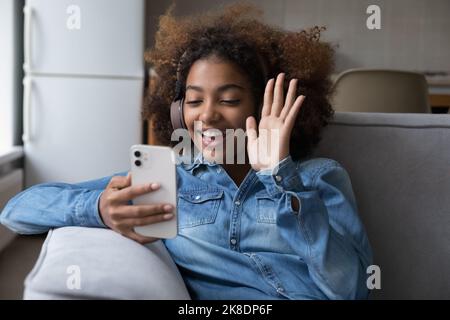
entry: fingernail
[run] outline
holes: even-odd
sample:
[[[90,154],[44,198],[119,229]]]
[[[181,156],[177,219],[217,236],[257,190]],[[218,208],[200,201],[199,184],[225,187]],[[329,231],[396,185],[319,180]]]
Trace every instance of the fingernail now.
[[[173,210],[173,206],[171,205],[165,205],[164,208],[165,211],[169,212]]]
[[[157,183],[152,183],[151,185],[150,183],[150,188],[153,190],[155,190],[159,188],[161,186]]]
[[[164,213],[163,218],[167,220],[172,218],[174,215],[171,213],[167,213],[169,214],[165,214]]]

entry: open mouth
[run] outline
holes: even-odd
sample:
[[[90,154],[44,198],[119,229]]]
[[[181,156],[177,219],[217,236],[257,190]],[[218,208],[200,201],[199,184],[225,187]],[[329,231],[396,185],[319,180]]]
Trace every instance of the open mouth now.
[[[216,146],[221,143],[223,143],[224,135],[225,137],[225,132],[219,129],[214,128],[210,128],[210,129],[203,130],[201,131],[197,131],[197,133],[202,139],[202,143],[203,147],[206,147],[211,148]]]

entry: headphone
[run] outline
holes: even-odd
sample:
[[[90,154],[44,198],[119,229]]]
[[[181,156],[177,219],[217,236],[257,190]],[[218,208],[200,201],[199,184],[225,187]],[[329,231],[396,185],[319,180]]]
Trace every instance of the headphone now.
[[[180,78],[181,68],[181,63],[188,51],[185,51],[181,57],[178,64],[177,71],[176,90],[175,98],[171,104],[170,109],[170,113],[171,123],[174,130],[182,128],[183,129],[187,129],[184,119],[183,113],[184,103],[184,97],[182,93],[181,82]],[[268,65],[265,59],[256,51],[258,62],[263,73],[265,83],[268,81],[269,71]]]

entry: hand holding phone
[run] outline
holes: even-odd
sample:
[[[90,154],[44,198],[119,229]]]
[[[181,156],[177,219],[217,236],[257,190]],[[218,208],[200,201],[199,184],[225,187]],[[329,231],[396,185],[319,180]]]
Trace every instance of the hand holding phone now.
[[[114,176],[100,196],[99,205],[99,213],[104,224],[113,230],[125,236],[142,244],[153,242],[160,239],[155,237],[146,237],[133,231],[135,226],[152,224],[172,219],[174,218],[172,205],[164,203],[155,203],[148,205],[130,205],[130,201],[139,196],[157,191],[161,185],[154,183],[148,183],[139,185],[131,186],[131,172],[126,176]]]

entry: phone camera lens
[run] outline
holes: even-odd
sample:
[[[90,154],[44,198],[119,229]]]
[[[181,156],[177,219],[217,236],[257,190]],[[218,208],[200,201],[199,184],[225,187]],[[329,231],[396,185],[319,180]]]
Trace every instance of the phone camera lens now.
[[[135,151],[134,154],[136,157],[140,157],[141,156],[141,152],[139,151]]]
[[[140,165],[141,167],[141,161],[140,160],[136,160],[135,163],[135,165],[139,167]]]

